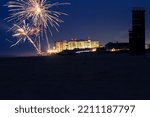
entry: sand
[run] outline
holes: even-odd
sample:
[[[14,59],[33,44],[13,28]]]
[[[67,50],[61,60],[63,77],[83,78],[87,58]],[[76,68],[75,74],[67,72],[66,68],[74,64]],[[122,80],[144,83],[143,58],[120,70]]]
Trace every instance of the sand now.
[[[53,99],[62,99],[60,100],[69,99],[105,99],[103,100],[112,99],[110,100],[117,99],[150,99],[150,55],[142,56],[130,56],[127,54],[78,54],[80,55],[64,56],[37,57],[26,57],[4,58],[0,58],[0,99],[46,99],[50,100]]]

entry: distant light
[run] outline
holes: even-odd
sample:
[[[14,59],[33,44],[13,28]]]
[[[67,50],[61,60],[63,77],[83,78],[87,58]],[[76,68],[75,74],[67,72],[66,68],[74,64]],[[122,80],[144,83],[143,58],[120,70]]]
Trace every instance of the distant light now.
[[[85,50],[81,51],[77,51],[76,53],[78,54],[83,53],[89,53],[91,51],[89,50]]]
[[[47,50],[47,53],[50,54],[51,52],[51,50]]]
[[[111,52],[116,52],[116,50],[117,49],[113,48],[112,47]]]
[[[48,51],[47,49],[47,54],[54,54],[58,53],[58,51],[54,49],[49,49]]]
[[[97,50],[95,47],[93,50],[92,48],[92,52],[96,52]]]

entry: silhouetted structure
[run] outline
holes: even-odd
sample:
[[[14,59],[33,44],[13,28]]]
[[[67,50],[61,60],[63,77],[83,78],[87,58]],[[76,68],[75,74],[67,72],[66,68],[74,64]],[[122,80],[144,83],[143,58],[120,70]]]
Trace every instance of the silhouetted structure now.
[[[120,43],[118,42],[114,43],[110,42],[106,44],[105,47],[106,51],[116,52],[117,51],[125,51],[129,50],[129,43]]]
[[[129,34],[130,50],[131,54],[136,54],[134,55],[140,54],[144,54],[145,52],[145,10],[142,8],[134,8],[132,11],[132,28],[133,29],[129,30]]]

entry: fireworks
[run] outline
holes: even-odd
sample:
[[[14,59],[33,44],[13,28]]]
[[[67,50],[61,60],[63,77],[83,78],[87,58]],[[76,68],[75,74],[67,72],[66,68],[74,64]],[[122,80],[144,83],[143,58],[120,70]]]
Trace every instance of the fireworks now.
[[[65,13],[56,11],[51,9],[52,7],[57,6],[69,4],[70,3],[58,3],[60,2],[52,3],[47,1],[49,0],[17,0],[15,1],[11,1],[7,3],[7,8],[8,6],[9,10],[11,13],[9,17],[6,19],[10,22],[11,21],[13,21],[16,25],[13,26],[12,29],[16,29],[17,34],[16,32],[15,36],[19,36],[21,35],[26,37],[26,35],[30,35],[38,33],[39,34],[40,32],[38,43],[39,41],[39,46],[35,46],[40,48],[40,46],[41,38],[45,38],[47,42],[49,48],[49,40],[47,34],[48,30],[52,35],[51,27],[57,30],[58,31],[59,24],[64,22],[59,17],[62,15],[68,15]],[[26,26],[23,26],[24,32],[21,27],[19,30],[18,27],[22,24],[22,21],[28,21],[32,27],[37,27],[35,28],[30,28],[27,26],[29,28],[26,28]],[[18,44],[17,42],[15,45]],[[15,27],[16,27],[18,28],[14,28]],[[22,40],[21,38],[20,40]]]
[[[13,37],[17,37],[18,39],[18,41],[14,44],[10,47],[12,47],[18,44],[19,42],[24,41],[25,42],[27,40],[33,45],[39,55],[41,52],[38,47],[37,47],[35,43],[31,38],[33,36],[38,35],[39,31],[39,29],[37,28],[29,27],[29,25],[24,22],[26,21],[23,21],[23,25],[20,25],[20,26],[16,24],[15,25],[12,30],[14,31]]]

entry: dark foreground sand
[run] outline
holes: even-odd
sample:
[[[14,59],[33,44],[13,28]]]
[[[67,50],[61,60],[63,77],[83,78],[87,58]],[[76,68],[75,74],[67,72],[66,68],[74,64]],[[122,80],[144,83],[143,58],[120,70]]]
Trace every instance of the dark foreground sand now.
[[[15,58],[0,58],[0,99],[150,99],[150,56],[138,56],[120,55],[102,54],[104,55],[98,54],[93,55],[89,54],[84,55],[68,56],[37,57]]]

